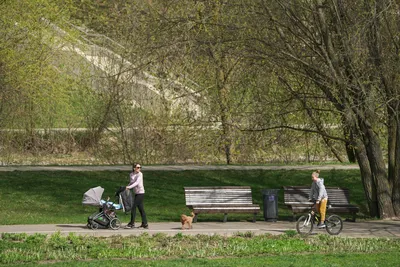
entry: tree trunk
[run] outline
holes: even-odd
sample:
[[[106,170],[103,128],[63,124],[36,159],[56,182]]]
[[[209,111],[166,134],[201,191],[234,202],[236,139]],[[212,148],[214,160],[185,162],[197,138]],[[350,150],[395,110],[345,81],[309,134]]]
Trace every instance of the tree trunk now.
[[[392,201],[392,193],[387,176],[386,168],[381,149],[378,137],[376,135],[373,130],[368,128],[363,123],[362,128],[364,128],[364,138],[367,139],[363,142],[366,144],[366,150],[368,157],[372,173],[375,181],[379,211],[379,217],[384,219],[387,218],[391,218],[395,217],[395,214]]]
[[[351,142],[346,141],[345,143],[345,147],[348,160],[351,163],[356,163],[356,156],[355,151],[352,145],[351,146]]]
[[[231,129],[230,123],[229,116],[230,115],[225,112],[223,110],[221,114],[222,132],[222,139],[225,156],[226,160],[226,164],[231,164],[231,150],[232,146]]]
[[[394,177],[392,191],[392,196],[393,206],[395,213],[397,217],[400,217],[400,123],[397,123],[396,145],[395,162]]]
[[[378,217],[379,213],[377,197],[375,189],[375,185],[370,166],[365,147],[361,140],[355,140],[356,144],[355,145],[355,153],[357,160],[358,164],[360,168],[362,182],[369,210],[370,217]]]
[[[119,107],[116,111],[116,116],[119,128],[120,128],[120,139],[122,143],[122,148],[121,148],[123,156],[123,163],[126,164],[132,164],[133,161],[131,157],[129,144],[125,129],[124,121],[122,111],[121,113]]]
[[[355,163],[357,159],[356,151],[355,150],[351,140],[353,140],[354,137],[352,131],[346,127],[342,127],[343,129],[344,136],[346,140],[345,145],[348,161],[351,163]],[[344,120],[343,121],[344,123]]]
[[[398,138],[396,133],[397,131],[396,120],[393,113],[389,109],[388,112],[388,117],[389,115],[388,124],[388,174],[388,178],[392,186],[396,176],[395,174],[396,170],[395,171],[396,165],[396,143],[397,145],[396,139]]]
[[[231,126],[231,116],[229,104],[229,89],[225,82],[225,74],[223,69],[221,66],[216,70],[217,74],[217,83],[219,98],[220,112],[222,128],[222,139],[226,160],[226,164],[231,164],[231,152],[232,144],[231,131],[232,133]]]

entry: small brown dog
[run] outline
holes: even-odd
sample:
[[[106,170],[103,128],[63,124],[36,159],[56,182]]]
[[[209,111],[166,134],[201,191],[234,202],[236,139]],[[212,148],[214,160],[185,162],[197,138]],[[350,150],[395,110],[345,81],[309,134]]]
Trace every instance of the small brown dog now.
[[[193,216],[188,216],[184,214],[181,215],[182,230],[186,229],[185,228],[185,225],[189,226],[188,227],[188,229],[192,229],[192,222],[195,215],[192,211],[191,214]]]

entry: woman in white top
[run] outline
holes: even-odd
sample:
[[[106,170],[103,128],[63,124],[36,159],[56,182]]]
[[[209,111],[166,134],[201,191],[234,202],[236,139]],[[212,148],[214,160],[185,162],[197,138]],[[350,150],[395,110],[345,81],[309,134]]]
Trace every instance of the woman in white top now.
[[[132,210],[131,211],[131,220],[125,228],[135,228],[136,206],[141,214],[142,219],[142,223],[139,227],[143,228],[148,229],[148,225],[143,203],[144,199],[144,194],[145,192],[143,182],[143,175],[141,171],[141,164],[135,163],[130,174],[130,181],[127,187],[126,185],[126,190],[130,190],[133,189],[134,193]]]

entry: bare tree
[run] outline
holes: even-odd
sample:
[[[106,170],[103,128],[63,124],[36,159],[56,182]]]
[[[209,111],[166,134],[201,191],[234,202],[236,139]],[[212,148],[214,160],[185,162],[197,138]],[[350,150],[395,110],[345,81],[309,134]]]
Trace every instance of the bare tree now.
[[[346,138],[354,148],[361,170],[363,183],[371,214],[383,218],[390,218],[398,216],[398,189],[394,186],[398,181],[399,177],[388,176],[382,147],[380,141],[380,132],[385,122],[390,122],[389,132],[396,137],[396,142],[389,138],[390,144],[397,148],[400,140],[392,124],[396,125],[396,119],[390,114],[397,114],[398,87],[394,82],[398,77],[397,68],[392,59],[398,57],[397,50],[398,40],[392,36],[399,34],[394,22],[398,19],[398,7],[395,1],[359,1],[351,4],[341,0],[331,1],[318,0],[297,2],[276,0],[269,1],[265,0],[252,7],[251,14],[255,17],[253,26],[257,29],[253,39],[253,43],[249,45],[258,57],[271,60],[279,67],[279,76],[287,88],[307,99],[305,108],[316,114],[315,119],[327,110],[314,108],[311,103],[319,101],[310,99],[303,87],[294,86],[292,76],[303,77],[319,90],[322,102],[329,101],[327,106],[335,109],[345,128],[351,133]],[[324,129],[319,121],[315,121],[317,132],[324,134]],[[389,162],[393,173],[400,166]],[[393,151],[394,147],[388,147],[389,151]]]

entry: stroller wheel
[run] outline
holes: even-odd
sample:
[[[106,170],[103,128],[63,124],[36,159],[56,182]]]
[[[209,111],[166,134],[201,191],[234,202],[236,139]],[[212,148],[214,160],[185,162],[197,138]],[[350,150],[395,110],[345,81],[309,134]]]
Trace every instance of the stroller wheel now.
[[[94,230],[98,229],[99,225],[98,223],[94,222],[91,224],[91,229]]]
[[[119,229],[121,225],[121,221],[117,218],[115,218],[111,220],[110,223],[110,228],[114,230],[118,230]]]

